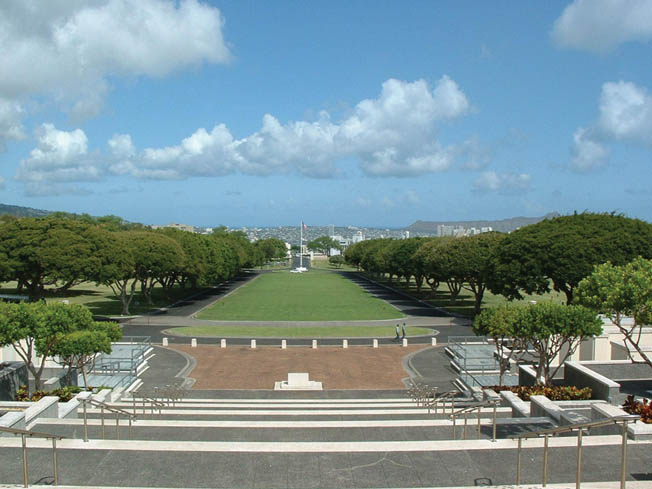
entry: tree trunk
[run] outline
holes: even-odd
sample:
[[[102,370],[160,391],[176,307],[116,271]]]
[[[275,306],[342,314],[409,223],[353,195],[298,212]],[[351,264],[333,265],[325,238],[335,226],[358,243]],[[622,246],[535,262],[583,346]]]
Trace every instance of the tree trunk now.
[[[446,280],[449,289],[450,295],[450,304],[453,305],[455,304],[458,296],[461,291],[462,285],[462,284],[454,280]]]
[[[84,383],[85,390],[88,390],[88,385],[87,376],[84,364],[81,365],[81,370]]]
[[[416,275],[415,278],[417,293],[420,293],[422,288],[424,277],[420,275]]]

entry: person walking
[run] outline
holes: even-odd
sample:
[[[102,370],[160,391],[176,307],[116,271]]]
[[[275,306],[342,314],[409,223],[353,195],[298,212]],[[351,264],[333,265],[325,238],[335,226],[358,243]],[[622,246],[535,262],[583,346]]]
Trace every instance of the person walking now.
[[[404,339],[406,336],[406,326],[405,322],[403,322],[402,329],[402,335],[401,339]]]
[[[396,336],[393,341],[398,342],[400,339],[400,328],[398,323],[396,326]]]

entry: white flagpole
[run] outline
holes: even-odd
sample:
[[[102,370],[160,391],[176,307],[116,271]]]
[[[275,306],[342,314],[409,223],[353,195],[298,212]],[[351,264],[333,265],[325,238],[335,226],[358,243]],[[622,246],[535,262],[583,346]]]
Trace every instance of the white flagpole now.
[[[302,220],[300,227],[300,268],[303,268],[302,260],[303,256],[303,222]]]

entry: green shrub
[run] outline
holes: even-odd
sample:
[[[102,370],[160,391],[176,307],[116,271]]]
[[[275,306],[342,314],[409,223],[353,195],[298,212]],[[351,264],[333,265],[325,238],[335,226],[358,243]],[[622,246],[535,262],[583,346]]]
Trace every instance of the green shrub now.
[[[641,416],[641,421],[647,424],[652,424],[652,403],[648,399],[644,399],[640,401],[635,400],[633,395],[629,395],[626,399],[623,405],[623,409],[630,414],[637,414]]]
[[[517,395],[524,401],[529,401],[532,395],[545,395],[548,399],[556,401],[577,400],[589,400],[592,396],[592,390],[588,387],[580,389],[574,386],[551,386],[547,387],[542,384],[538,384],[533,386],[495,386],[491,387],[495,392],[499,392],[503,390],[509,390]]]
[[[46,396],[58,396],[61,402],[66,402],[70,400],[78,393],[83,390],[77,386],[68,386],[50,391],[44,391],[38,390],[33,392],[30,397],[27,386],[20,386],[16,393],[16,401],[26,401],[35,402]]]

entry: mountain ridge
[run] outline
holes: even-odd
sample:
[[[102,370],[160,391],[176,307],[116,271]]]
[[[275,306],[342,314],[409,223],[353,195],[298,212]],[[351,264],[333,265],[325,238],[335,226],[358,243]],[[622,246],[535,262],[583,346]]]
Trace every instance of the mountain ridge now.
[[[505,232],[510,232],[522,227],[536,223],[546,219],[556,218],[561,215],[557,212],[551,212],[539,217],[526,217],[522,216],[498,220],[483,220],[461,221],[428,221],[418,220],[404,229],[411,232],[418,233],[436,233],[438,225],[459,226],[466,228],[474,228],[491,227],[494,231]]]

